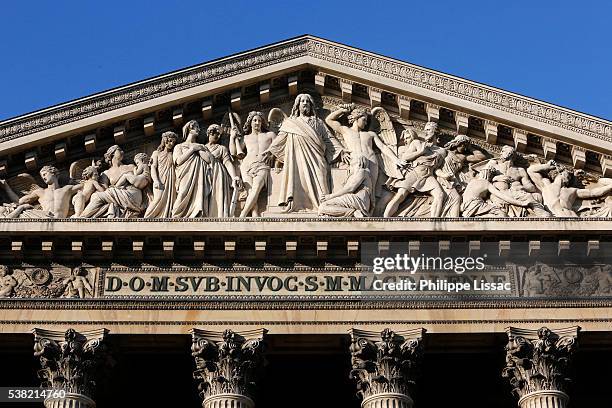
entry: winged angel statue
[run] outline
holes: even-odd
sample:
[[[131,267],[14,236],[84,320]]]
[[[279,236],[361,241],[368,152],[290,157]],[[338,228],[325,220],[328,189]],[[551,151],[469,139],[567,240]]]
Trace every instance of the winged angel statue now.
[[[467,152],[471,141],[465,135],[459,135],[442,147],[437,146],[437,124],[429,121],[421,131],[411,126],[404,128],[399,139],[388,113],[381,107],[372,108],[371,118],[366,109],[350,104],[341,106],[327,117],[326,121],[329,126],[341,135],[351,155],[351,162],[358,157],[365,157],[375,193],[370,195],[371,202],[370,215],[390,217],[395,216],[459,216],[461,200],[460,190],[464,188],[472,173],[467,164],[481,160],[485,157],[478,151]],[[349,126],[343,125],[340,121],[341,116],[346,116]],[[374,145],[379,149],[378,153],[373,149]]]
[[[25,173],[15,176],[8,180],[0,180],[0,186],[9,202],[2,205],[0,212],[0,218],[65,218],[69,215],[71,198],[84,188],[81,184],[76,185],[72,184],[60,185],[60,174],[58,169],[52,166],[43,166],[39,173],[43,182],[47,186],[42,186],[32,175]]]

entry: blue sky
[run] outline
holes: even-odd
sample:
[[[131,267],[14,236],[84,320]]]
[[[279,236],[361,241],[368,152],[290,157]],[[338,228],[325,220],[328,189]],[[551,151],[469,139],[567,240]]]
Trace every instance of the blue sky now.
[[[195,1],[41,1],[4,1],[0,18],[0,90],[0,120],[223,56],[303,34],[308,33],[564,106],[612,120],[612,2],[602,1],[388,1],[349,2],[311,1],[258,2],[237,0],[217,2]]]

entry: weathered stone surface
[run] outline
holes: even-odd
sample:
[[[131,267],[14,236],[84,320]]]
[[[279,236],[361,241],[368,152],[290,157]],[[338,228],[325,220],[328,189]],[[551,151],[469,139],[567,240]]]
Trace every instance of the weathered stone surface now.
[[[398,405],[410,407],[412,403],[410,394],[419,373],[421,360],[423,356],[422,338],[425,330],[421,329],[394,332],[390,329],[385,329],[380,333],[355,329],[351,329],[351,343],[350,348],[352,359],[352,368],[350,376],[356,383],[357,393],[363,400],[362,404],[364,408],[377,405],[373,401],[380,398],[398,401]]]
[[[552,331],[545,327],[535,330],[529,330],[510,327],[506,329],[508,337],[508,343],[506,347],[506,365],[501,375],[509,380],[513,393],[520,398],[519,405],[523,408],[538,406],[538,400],[551,400],[553,406],[565,406],[569,397],[565,394],[567,381],[569,383],[568,371],[572,356],[577,348],[577,338],[580,327],[573,327]]]
[[[252,397],[256,385],[258,374],[263,365],[265,346],[264,337],[267,330],[263,329],[246,331],[239,333],[227,329],[220,333],[197,329],[192,329],[192,352],[196,367],[193,374],[198,384],[198,390],[205,408],[216,407],[218,403],[225,407],[230,402],[238,405],[229,405],[243,408],[252,408],[254,404]]]
[[[41,369],[37,372],[43,388],[51,388],[55,390],[62,390],[66,392],[66,398],[52,398],[45,401],[45,407],[82,407],[95,408],[93,400],[96,386],[113,363],[104,340],[109,330],[103,329],[79,332],[69,329],[64,332],[41,329],[33,329],[34,337],[34,356],[40,359]]]

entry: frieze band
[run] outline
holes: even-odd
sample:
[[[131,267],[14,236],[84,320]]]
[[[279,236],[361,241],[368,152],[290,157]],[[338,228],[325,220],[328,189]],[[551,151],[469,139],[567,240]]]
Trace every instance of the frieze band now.
[[[596,297],[603,300],[612,298],[612,275],[608,265],[594,265],[582,267],[537,263],[533,266],[513,265],[468,272],[460,275],[447,271],[420,271],[416,273],[388,273],[379,277],[366,268],[352,271],[316,270],[305,271],[293,270],[232,270],[192,268],[188,269],[156,268],[139,269],[84,267],[14,267],[0,266],[0,297],[30,299],[128,299],[134,301],[141,299],[196,299],[222,301],[243,300],[272,302],[282,300],[291,301],[334,300],[346,302],[350,300],[373,301],[437,301],[461,298],[465,300],[496,299],[508,301],[520,299],[565,299],[569,301]]]
[[[324,120],[320,118],[313,97],[307,93],[296,96],[289,115],[276,106],[267,113],[252,110],[245,118],[229,110],[220,125],[212,123],[206,130],[207,144],[200,142],[202,130],[198,121],[192,120],[183,125],[181,137],[172,131],[163,132],[159,147],[150,154],[135,151],[130,164],[121,145],[110,146],[102,158],[84,158],[70,164],[68,181],[55,166],[45,165],[39,172],[43,185],[28,172],[0,181],[4,203],[0,209],[1,218],[173,218],[282,217],[300,216],[313,217],[484,217],[488,218],[555,217],[610,217],[612,209],[612,179],[593,175],[581,170],[533,155],[520,155],[513,146],[504,145],[498,155],[472,145],[471,137],[455,132],[441,131],[437,123],[413,121],[411,125],[402,125],[393,121],[385,109],[377,106],[370,111],[353,103],[332,107]]]

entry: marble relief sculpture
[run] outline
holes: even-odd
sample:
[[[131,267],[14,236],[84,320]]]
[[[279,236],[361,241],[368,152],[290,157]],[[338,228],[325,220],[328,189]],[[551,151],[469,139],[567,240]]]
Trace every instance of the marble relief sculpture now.
[[[314,99],[310,94],[300,94],[295,99],[289,117],[277,106],[265,112],[254,110],[241,119],[240,114],[229,111],[220,125],[208,123],[205,135],[198,121],[190,120],[183,126],[181,139],[174,131],[164,131],[158,148],[150,155],[132,149],[133,163],[127,161],[122,147],[113,144],[104,154],[104,164],[96,158],[81,158],[71,164],[67,175],[51,165],[44,165],[39,173],[44,185],[27,173],[0,180],[0,218],[210,218],[271,216],[284,217],[297,212],[308,216],[355,217],[612,217],[612,179],[589,175],[553,161],[546,162],[534,155],[522,156],[512,146],[504,145],[497,154],[494,147],[440,127],[436,122],[396,121],[382,106],[369,109],[353,104],[338,104],[329,108],[324,121],[318,117]],[[266,211],[277,204],[286,214]]]
[[[27,210],[34,208],[29,204],[19,204],[19,197],[13,190],[5,179],[0,179],[0,189],[4,194],[8,202],[3,202],[0,208],[0,218],[18,218]],[[34,218],[39,218],[37,217],[31,217]]]
[[[152,153],[150,161],[151,165],[150,170],[153,183],[153,197],[146,210],[144,218],[170,218],[172,215],[172,209],[177,196],[176,181],[176,175],[173,160],[173,151],[179,136],[174,132],[168,131],[162,134],[161,142],[158,148]]]
[[[148,158],[141,156],[138,165],[132,164],[124,164],[124,151],[117,145],[112,145],[104,155],[105,162],[109,165],[109,169],[105,170],[100,177],[100,183],[107,189],[92,193],[89,203],[80,215],[84,218],[135,218],[141,216],[144,210],[147,199],[146,192],[142,190],[150,185],[150,178],[148,174]]]
[[[271,168],[264,156],[276,136],[275,132],[269,131],[268,122],[262,112],[256,111],[251,111],[248,115],[243,129],[244,133],[243,137],[238,138],[237,129],[233,128],[231,132],[231,137],[229,146],[231,154],[240,160],[240,172],[246,196],[244,207],[240,213],[240,217],[246,217],[251,215],[255,217],[259,216],[261,212],[258,204],[258,200],[262,191],[268,189],[270,184],[270,172]]]
[[[335,137],[331,135],[326,125],[316,114],[314,100],[309,94],[301,94],[297,96],[290,116],[284,119],[280,127],[278,135],[264,154],[270,165],[273,156],[283,163],[280,184],[280,194],[277,200],[279,205],[285,207],[285,212],[293,212],[301,210],[318,210],[322,195],[330,193],[329,176],[329,165],[339,159],[348,161],[348,155]]]
[[[141,190],[145,189],[149,184],[151,180],[149,161],[149,157],[144,153],[137,153],[134,158],[135,168],[133,173],[128,172],[121,175],[121,176],[115,185],[118,188],[125,188],[130,185],[131,185]]]
[[[372,203],[373,189],[373,179],[370,168],[370,162],[364,155],[351,158],[350,175],[346,181],[339,190],[330,194],[323,195],[321,199],[322,203],[319,207],[319,215],[323,215],[339,217],[364,217],[369,215]]]
[[[211,185],[211,191],[208,210],[208,217],[233,217],[238,196],[238,192],[242,186],[241,179],[236,173],[230,154],[228,147],[218,143],[221,136],[221,129],[219,125],[213,124],[207,128],[208,143],[205,145],[213,158],[210,163]]]
[[[172,209],[172,218],[185,218],[208,217],[209,197],[211,193],[211,164],[213,157],[205,145],[197,142],[200,131],[200,127],[197,121],[192,120],[183,126],[183,141],[174,147],[173,160],[175,167],[176,176],[177,196]]]
[[[612,217],[612,195],[608,195],[592,201],[590,202],[596,205],[595,206],[587,209],[579,215],[581,216],[592,217]],[[612,183],[612,179],[606,178],[605,181],[607,183]],[[602,178],[598,181],[600,181],[604,178]]]
[[[3,187],[5,192],[17,205],[6,217],[11,218],[66,218],[70,211],[71,198],[80,190],[81,186],[68,184],[61,187],[59,180],[59,170],[53,166],[44,166],[39,173],[46,187],[41,187],[35,179],[28,174],[22,174],[17,177],[25,186],[24,190],[25,194],[19,199],[17,195],[6,182]],[[8,206],[8,208],[13,208],[13,206]]]
[[[486,167],[479,172],[477,177],[471,180],[467,185],[463,195],[463,200],[461,206],[461,212],[464,217],[508,217],[507,209],[507,205],[514,205],[520,207],[525,207],[531,204],[529,200],[520,201],[515,199],[508,191],[501,191],[496,188],[492,182],[494,175],[494,169]],[[495,201],[490,199],[495,197]]]
[[[89,202],[93,193],[104,191],[104,187],[100,185],[99,180],[98,168],[92,165],[85,168],[82,173],[81,186],[80,190],[75,195],[72,200],[72,202],[74,209],[74,213],[73,218],[77,218],[81,216],[85,207]]]
[[[0,298],[5,297],[9,297],[13,295],[14,291],[18,284],[17,280],[11,275],[8,267],[4,265],[0,265]]]
[[[78,298],[83,299],[89,296],[93,296],[93,289],[88,279],[87,275],[87,271],[83,268],[79,266],[72,269],[70,276],[62,282],[65,287],[63,297],[68,298]]]
[[[441,167],[435,170],[435,175],[445,194],[445,200],[443,206],[441,215],[444,217],[459,217],[461,212],[462,194],[472,176],[468,165],[480,162],[485,159],[485,155],[479,150],[470,148],[471,143],[469,138],[465,135],[458,135],[443,146],[445,147],[447,154]]]
[[[430,217],[440,217],[445,196],[444,191],[434,174],[435,170],[442,166],[445,157],[447,153],[445,149],[436,145],[436,137],[437,123],[428,121],[422,134],[406,132],[405,144],[406,148],[400,153],[400,158],[406,163],[403,169],[402,178],[396,179],[391,178],[387,184],[390,190],[394,192],[394,196],[386,205],[383,215],[387,217],[394,216],[401,205],[411,193],[417,192],[428,193],[432,198]]]
[[[517,156],[515,149],[511,146],[504,146],[501,151],[499,158],[491,160],[487,165],[495,169],[498,174],[493,180],[495,187],[502,191],[508,191],[515,199],[523,201],[528,200],[530,205],[521,207],[514,206],[494,196],[492,199],[496,204],[506,209],[508,216],[513,217],[524,217],[529,215],[539,217],[547,217],[552,215],[544,206],[542,200],[542,195],[538,193],[535,185],[524,168],[517,166],[515,163]]]
[[[366,109],[357,107],[353,104],[341,105],[341,107],[328,115],[325,121],[333,130],[341,135],[352,160],[358,160],[362,157],[366,159],[373,187],[377,186],[379,177],[379,161],[374,147],[378,148],[384,158],[381,165],[387,175],[392,176],[396,167],[401,168],[405,166],[406,162],[398,158],[388,145],[384,142],[378,134],[368,129],[370,117]],[[393,146],[397,145],[397,138],[392,128],[391,138],[387,139],[387,143]],[[346,114],[349,126],[342,125],[338,118]],[[370,194],[372,203],[367,207],[374,208],[375,194]],[[380,112],[383,113],[382,108],[375,108],[373,114]],[[389,133],[381,132],[384,138]],[[388,124],[392,126],[389,119]],[[389,167],[391,171],[387,170]]]
[[[603,196],[612,192],[612,184],[610,184],[590,189],[571,187],[572,174],[566,169],[559,168],[553,160],[541,165],[531,165],[527,170],[528,174],[542,193],[544,203],[556,217],[577,217],[577,215],[572,209],[574,203],[578,198],[583,199],[597,198]]]

